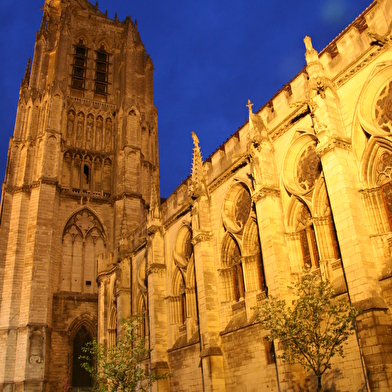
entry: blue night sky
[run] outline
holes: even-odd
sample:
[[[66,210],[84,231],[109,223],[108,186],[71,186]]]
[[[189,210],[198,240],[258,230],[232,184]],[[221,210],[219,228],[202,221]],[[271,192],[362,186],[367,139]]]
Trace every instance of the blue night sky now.
[[[154,63],[154,98],[158,113],[158,125],[160,148],[161,197],[168,197],[191,172],[192,144],[191,131],[196,131],[205,159],[248,119],[247,99],[254,101],[254,111],[263,106],[279,89],[296,75],[305,64],[303,39],[307,34],[312,38],[313,46],[319,52],[331,41],[370,4],[372,0],[308,0],[290,1],[232,0],[209,1],[169,0],[142,1],[122,0],[99,0],[99,9],[113,18],[116,11],[121,22],[128,15],[137,20],[141,38]],[[0,47],[2,54],[0,65],[0,88],[3,98],[0,108],[0,178],[4,179],[9,137],[13,134],[20,82],[23,77],[29,55],[33,56],[35,35],[40,26],[44,0],[0,0]]]

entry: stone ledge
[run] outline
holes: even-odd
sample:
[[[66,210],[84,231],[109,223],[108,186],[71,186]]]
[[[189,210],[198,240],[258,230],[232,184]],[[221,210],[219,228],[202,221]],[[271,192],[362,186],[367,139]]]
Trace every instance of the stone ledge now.
[[[217,346],[213,347],[211,347],[202,351],[200,355],[201,359],[202,358],[210,356],[223,356],[223,353],[221,348]]]

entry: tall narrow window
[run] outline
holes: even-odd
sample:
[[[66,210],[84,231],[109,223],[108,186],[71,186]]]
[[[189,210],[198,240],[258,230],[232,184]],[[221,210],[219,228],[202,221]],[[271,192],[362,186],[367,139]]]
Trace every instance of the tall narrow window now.
[[[95,92],[99,94],[103,94],[103,95],[107,94],[108,79],[109,63],[109,56],[107,52],[102,48],[96,52],[96,62],[95,85]]]
[[[73,65],[72,80],[72,87],[79,89],[85,89],[86,70],[87,66],[87,49],[84,45],[81,39],[75,47],[74,61]]]
[[[319,268],[319,260],[320,260],[314,228],[310,211],[305,205],[301,205],[298,218],[298,227],[297,229],[299,233],[302,251],[303,260],[305,268],[313,268],[311,267]]]

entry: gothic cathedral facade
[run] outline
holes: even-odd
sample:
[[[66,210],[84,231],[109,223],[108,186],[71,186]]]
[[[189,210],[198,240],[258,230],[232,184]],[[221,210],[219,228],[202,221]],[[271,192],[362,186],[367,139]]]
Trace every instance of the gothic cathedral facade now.
[[[146,52],[135,25],[129,17],[121,24],[117,18],[111,20],[86,0],[74,1],[46,0],[42,24],[37,34],[33,62],[29,63],[21,86],[14,135],[9,146],[9,157],[2,199],[0,262],[1,321],[0,344],[0,391],[22,391],[62,390],[68,376],[70,385],[84,375],[79,375],[78,353],[82,343],[98,337],[98,314],[97,255],[114,250],[124,238],[146,220],[151,191],[155,187],[159,193],[157,113],[153,100],[153,64]]]
[[[362,311],[345,348],[345,360],[333,358],[332,369],[323,376],[324,389],[344,391],[390,391],[392,385],[392,0],[376,0],[319,54],[308,36],[304,41],[305,67],[256,114],[248,101],[249,119],[205,161],[201,152],[203,142],[193,133],[194,148],[191,176],[165,200],[160,199],[157,124],[157,112],[153,102],[153,66],[132,20],[111,20],[86,0],[45,0],[43,22],[37,35],[33,63],[28,65],[21,87],[14,135],[10,142],[1,206],[0,271],[0,392],[76,390],[90,385],[78,363],[80,347],[93,338],[108,346],[115,345],[122,319],[144,313],[145,322],[140,329],[152,350],[142,367],[158,373],[170,372],[172,377],[154,384],[152,391],[315,391],[316,379],[297,365],[285,364],[278,358],[283,343],[270,344],[253,310],[268,294],[289,299],[288,284],[300,277],[304,267],[331,281],[339,298],[345,298]]]

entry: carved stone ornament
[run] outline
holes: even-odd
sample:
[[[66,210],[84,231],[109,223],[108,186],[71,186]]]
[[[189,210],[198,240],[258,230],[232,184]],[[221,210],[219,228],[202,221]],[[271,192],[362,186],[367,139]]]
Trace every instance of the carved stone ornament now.
[[[375,116],[378,124],[384,131],[388,132],[392,132],[392,81],[390,81],[382,90],[379,95],[375,105]]]
[[[321,171],[321,164],[314,145],[309,145],[302,154],[298,162],[297,169],[297,179],[299,184],[303,189],[307,191],[313,188],[317,179],[320,175]]]
[[[391,136],[392,128],[392,67],[389,62],[387,63],[381,63],[377,65],[365,84],[359,99],[359,106],[358,115],[360,123],[364,131],[373,136]]]
[[[304,195],[313,190],[316,183],[321,174],[321,164],[320,157],[317,150],[316,145],[317,140],[315,135],[307,133],[304,133],[295,138],[288,149],[284,160],[283,177],[283,184],[290,193],[300,196]]]
[[[390,152],[383,152],[381,156],[378,163],[376,165],[377,180],[377,184],[381,184],[385,182],[385,180],[391,181],[392,167],[392,156]]]
[[[252,201],[249,191],[246,186],[246,185],[238,182],[229,190],[225,198],[223,210],[223,221],[226,229],[234,233],[238,233],[242,232],[242,231],[251,211]]]

